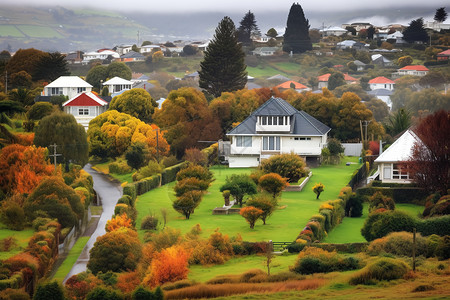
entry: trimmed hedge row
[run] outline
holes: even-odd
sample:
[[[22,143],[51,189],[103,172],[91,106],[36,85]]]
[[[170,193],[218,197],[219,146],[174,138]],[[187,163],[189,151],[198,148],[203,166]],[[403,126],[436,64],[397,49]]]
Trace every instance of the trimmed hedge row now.
[[[396,203],[409,203],[423,205],[428,194],[424,189],[412,187],[393,187],[389,188],[379,187],[363,187],[365,188],[360,188],[356,190],[357,195],[364,197],[365,201],[367,201],[367,198],[371,196],[377,192],[381,192],[385,196],[392,198]]]
[[[176,180],[176,174],[182,169],[188,166],[189,162],[183,162],[178,164],[164,169],[161,174],[161,185],[164,185],[171,182]]]
[[[137,195],[141,195],[147,192],[160,186],[161,178],[161,174],[157,174],[150,177],[148,177],[134,183],[136,187],[136,193]]]
[[[22,287],[23,283],[23,273],[21,272],[17,272],[10,277],[5,279],[0,280],[0,291],[4,290],[8,288],[14,289],[18,289]]]
[[[371,184],[372,187],[400,187],[407,188],[418,187],[417,184],[412,183],[408,184],[396,183],[382,183],[384,182],[377,180],[373,180]]]

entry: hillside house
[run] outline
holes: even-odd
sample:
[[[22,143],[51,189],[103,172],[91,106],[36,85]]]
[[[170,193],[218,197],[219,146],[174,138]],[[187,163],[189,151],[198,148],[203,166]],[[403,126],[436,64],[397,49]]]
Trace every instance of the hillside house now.
[[[141,61],[145,61],[146,57],[140,53],[134,51],[130,51],[120,56],[120,61],[123,62],[128,62]]]
[[[414,144],[417,142],[421,143],[421,141],[412,130],[408,130],[400,137],[373,162],[378,165],[379,180],[385,183],[411,183],[412,179],[406,167],[405,163],[411,157]]]
[[[271,56],[275,54],[280,49],[277,47],[258,47],[254,49],[256,50],[251,51],[253,52],[251,53],[256,56]]]
[[[369,91],[366,93],[373,96],[380,100],[381,100],[386,103],[390,110],[392,110],[392,102],[391,98],[390,98],[393,93],[393,90],[390,90],[382,88],[383,89],[377,89]]]
[[[107,110],[108,108],[108,102],[107,102],[98,96],[90,92],[84,92],[72,98],[62,104],[64,111],[65,112],[74,116],[78,124],[82,124],[87,131],[89,124],[91,120]]]
[[[299,111],[281,98],[272,97],[257,109],[240,124],[226,134],[231,140],[231,147],[229,159],[229,166],[233,168],[242,167],[254,167],[258,166],[261,160],[268,158],[272,155],[284,153],[294,153],[305,158],[307,161],[316,160],[320,157],[322,149],[327,144],[327,134],[332,129],[327,126],[303,111]]]
[[[276,86],[280,91],[283,91],[289,89],[293,89],[298,92],[301,92],[311,90],[308,87],[300,83],[293,81],[287,81],[283,83]]]
[[[118,94],[126,90],[128,90],[132,89],[134,83],[133,82],[116,76],[109,80],[103,83],[103,87],[104,86],[108,87],[109,92],[112,96],[116,96],[113,94]]]
[[[329,73],[317,77],[318,81],[318,89],[322,89],[324,87],[328,88],[328,83],[329,77],[332,75]],[[344,74],[344,80],[345,80],[347,84],[353,84],[357,83],[358,80],[347,74]]]
[[[140,48],[140,53],[142,54],[155,52],[163,50],[162,49],[160,45],[145,45]]]
[[[448,61],[450,57],[450,49],[443,51],[437,54],[437,60],[442,61]]]
[[[429,69],[426,67],[421,65],[409,65],[397,70],[397,74],[400,76],[409,75],[420,76],[424,76],[428,73]]]
[[[40,96],[56,96],[63,95],[69,98],[75,97],[77,95],[83,92],[90,92],[92,89],[92,85],[91,85],[79,77],[77,76],[60,76],[59,78],[49,84],[45,86]]]
[[[357,42],[353,40],[345,40],[336,44],[336,49],[349,49],[353,47],[353,45]]]
[[[359,60],[356,60],[352,62],[356,65],[357,69],[357,71],[361,71],[365,70],[366,66],[367,65]]]
[[[91,60],[111,60],[120,59],[120,55],[116,52],[111,50],[99,50],[98,52],[96,51],[86,53],[83,55],[83,59],[82,63],[84,64],[88,64]]]
[[[116,46],[114,50],[121,56],[130,52],[131,50],[132,52],[132,45],[130,44],[121,44],[123,45]]]
[[[379,54],[375,54],[371,56],[371,57],[373,64],[379,65],[384,67],[388,66],[392,66],[393,64],[394,63],[390,60],[384,57],[383,55]]]
[[[385,77],[381,76],[377,77],[372,79],[368,82],[371,90],[381,89],[394,90],[394,88],[395,82]]]
[[[334,26],[330,26],[330,27],[319,30],[323,37],[330,36],[341,36],[347,33],[348,32],[347,30],[340,27]]]

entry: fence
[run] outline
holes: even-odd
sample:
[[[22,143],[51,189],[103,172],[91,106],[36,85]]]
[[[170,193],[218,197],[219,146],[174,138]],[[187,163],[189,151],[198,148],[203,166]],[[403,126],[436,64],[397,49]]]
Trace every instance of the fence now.
[[[361,155],[362,147],[362,143],[342,143],[342,145],[344,148],[344,155],[347,156],[359,156]]]
[[[367,170],[366,163],[364,163],[352,177],[348,184],[352,189],[353,191],[357,185],[363,180],[367,177]]]

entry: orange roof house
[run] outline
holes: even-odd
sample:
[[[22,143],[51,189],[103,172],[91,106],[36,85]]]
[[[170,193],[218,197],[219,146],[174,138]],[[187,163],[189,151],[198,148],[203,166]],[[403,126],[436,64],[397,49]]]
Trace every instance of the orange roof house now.
[[[422,65],[408,65],[398,70],[398,73],[400,76],[407,75],[423,76],[427,74],[429,70],[428,68]]]
[[[285,82],[280,84],[275,88],[282,89],[288,89],[292,88],[292,84],[294,88],[296,90],[307,90],[308,88],[308,87],[300,83],[293,81],[287,81]]]
[[[394,86],[395,82],[385,77],[381,76],[377,77],[372,79],[368,82],[371,90],[384,89],[390,90],[390,91],[394,90]]]
[[[329,78],[331,75],[330,73],[319,76],[317,78],[319,82],[318,87],[320,89],[324,87],[328,87],[328,82]],[[357,79],[345,73],[344,75],[344,79],[348,84],[355,83],[358,81]]]
[[[447,50],[446,50],[437,54],[437,60],[449,60],[450,56],[450,49],[449,49]]]

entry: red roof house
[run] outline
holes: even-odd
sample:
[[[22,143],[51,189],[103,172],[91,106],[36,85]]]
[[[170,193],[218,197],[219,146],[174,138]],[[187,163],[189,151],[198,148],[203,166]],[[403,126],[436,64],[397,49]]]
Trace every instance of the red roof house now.
[[[408,65],[410,66],[406,66],[398,70],[399,75],[403,76],[404,75],[408,75],[423,76],[427,74],[429,70],[427,67],[420,65]]]
[[[450,56],[450,49],[449,49],[447,50],[446,50],[437,54],[437,60],[449,60]]]
[[[329,77],[332,75],[329,73],[327,74],[325,74],[318,77],[319,85],[318,83],[318,88],[320,89],[324,87],[328,87],[328,83]],[[347,84],[356,83],[358,80],[355,78],[345,73],[344,76],[344,80],[345,80]]]
[[[368,82],[371,90],[382,89],[393,90],[395,82],[385,77],[381,76],[377,77],[372,79]]]
[[[95,94],[91,92],[84,92],[74,97],[63,103],[64,112],[74,115],[74,116],[78,123],[84,126],[86,131],[91,120],[107,110],[108,106],[108,102],[107,102]]]
[[[300,83],[293,81],[287,81],[283,83],[276,86],[276,88],[281,89],[289,89],[293,87],[295,90],[300,91],[304,91],[309,89],[308,87]]]

